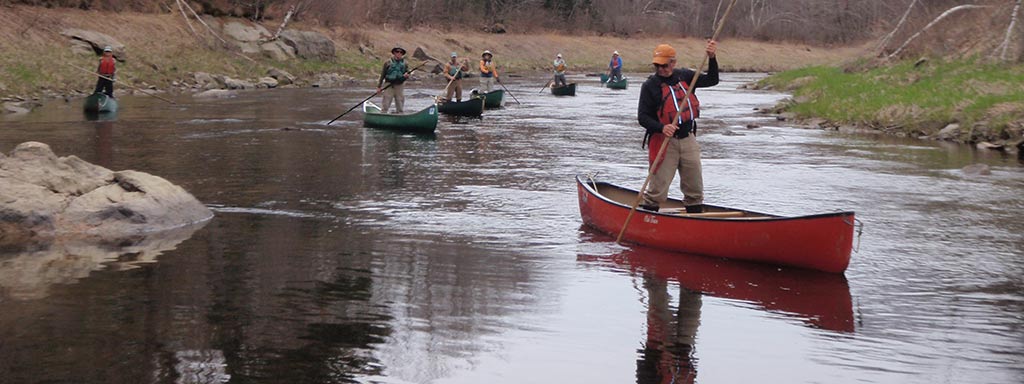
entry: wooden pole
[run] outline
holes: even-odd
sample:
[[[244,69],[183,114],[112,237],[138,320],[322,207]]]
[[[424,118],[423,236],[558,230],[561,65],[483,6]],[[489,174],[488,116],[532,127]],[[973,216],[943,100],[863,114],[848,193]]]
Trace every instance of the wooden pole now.
[[[634,213],[642,200],[646,189],[655,172],[656,167],[661,160],[671,138],[666,136],[654,160],[650,165],[648,175],[638,193],[637,198],[633,204],[620,232],[617,237],[616,243],[620,243]],[[723,14],[711,39],[712,41],[716,41],[718,36],[723,28],[726,19],[731,11],[737,0],[732,0]],[[697,68],[688,88],[688,92],[694,92],[694,88],[701,72],[709,60],[709,56],[706,52],[702,61]],[[675,122],[681,112],[678,107],[671,121]]]
[[[444,96],[448,96],[447,95],[448,90],[451,85],[456,79],[458,75],[461,71],[462,65],[460,65],[460,66],[456,68],[456,72],[446,86],[443,91]],[[464,65],[468,66],[468,62]]]
[[[118,83],[125,85],[130,88],[138,90],[142,92],[147,95],[151,96],[172,104],[177,104],[173,101],[151,93],[148,91],[131,85],[122,81]],[[72,67],[91,74],[104,79],[109,80],[113,82],[119,82],[114,79],[97,73],[75,65],[70,63],[66,63]]]

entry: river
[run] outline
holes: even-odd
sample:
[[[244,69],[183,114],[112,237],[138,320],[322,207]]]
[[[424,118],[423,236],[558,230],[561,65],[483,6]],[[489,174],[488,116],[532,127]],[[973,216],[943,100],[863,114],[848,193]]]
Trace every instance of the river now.
[[[124,97],[116,120],[87,121],[77,101],[47,104],[29,115],[0,117],[0,152],[26,141],[45,141],[59,156],[74,155],[115,170],[134,169],[158,175],[184,187],[217,213],[206,225],[117,244],[58,243],[45,247],[0,250],[0,383],[648,383],[661,382],[728,383],[1024,383],[1024,165],[1015,157],[940,143],[795,128],[752,109],[776,103],[785,94],[737,89],[760,74],[723,74],[723,84],[700,92],[704,107],[700,133],[707,203],[787,215],[853,210],[864,226],[846,275],[833,275],[616,245],[611,238],[581,226],[574,176],[583,172],[635,190],[646,176],[642,132],[634,119],[640,74],[625,92],[602,89],[595,78],[570,77],[581,84],[576,97],[556,98],[539,89],[545,79],[509,79],[516,98],[479,120],[441,121],[435,136],[415,136],[362,128],[358,111],[327,127],[326,122],[371,92],[368,88],[252,90],[227,99],[196,99],[179,94],[176,106],[148,97]],[[442,84],[432,82],[407,85],[407,110],[425,107]],[[975,162],[990,165],[991,175],[968,175],[960,169]]]

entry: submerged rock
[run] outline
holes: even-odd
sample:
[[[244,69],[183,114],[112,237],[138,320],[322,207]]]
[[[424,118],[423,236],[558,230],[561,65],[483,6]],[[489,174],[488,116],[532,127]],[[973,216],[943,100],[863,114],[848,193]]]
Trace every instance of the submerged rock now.
[[[130,170],[115,172],[72,156],[58,158],[45,143],[27,142],[18,146],[6,157],[0,155],[0,246],[42,241],[61,235],[85,235],[102,238],[114,238],[161,231],[207,220],[212,217],[212,212],[185,190],[157,176]]]
[[[991,169],[988,165],[979,163],[966,166],[962,168],[962,172],[966,175],[972,176],[981,175],[991,175]]]

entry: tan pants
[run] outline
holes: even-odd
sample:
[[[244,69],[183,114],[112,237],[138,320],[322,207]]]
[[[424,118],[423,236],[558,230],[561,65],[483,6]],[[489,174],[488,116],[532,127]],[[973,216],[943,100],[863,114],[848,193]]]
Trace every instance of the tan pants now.
[[[494,77],[480,77],[480,84],[481,92],[486,93],[491,91],[493,87],[494,81]]]
[[[462,95],[462,88],[461,79],[454,79],[449,86],[445,97],[447,101],[452,101],[452,96],[454,92],[457,101],[461,101]]]
[[[388,113],[393,98],[395,105],[396,113],[402,113],[404,105],[404,83],[400,84],[394,84],[383,91],[382,112],[384,113]]]
[[[703,204],[703,188],[700,147],[694,135],[690,135],[683,139],[669,138],[669,142],[660,164],[655,166],[655,172],[644,195],[644,205],[659,206],[667,200],[669,187],[677,171],[680,176],[680,188],[684,195],[683,203],[687,206]],[[656,134],[651,137],[649,145],[649,162],[652,162],[666,137],[661,134]]]

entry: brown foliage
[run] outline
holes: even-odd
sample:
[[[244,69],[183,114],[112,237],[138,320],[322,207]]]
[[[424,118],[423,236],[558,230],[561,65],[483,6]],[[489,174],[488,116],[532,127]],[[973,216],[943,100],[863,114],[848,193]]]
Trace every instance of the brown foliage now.
[[[368,27],[409,30],[422,26],[445,30],[484,30],[500,22],[510,32],[552,31],[633,36],[640,34],[704,37],[709,35],[730,0],[370,0],[189,0],[196,10],[210,15],[245,17],[256,20],[281,18],[290,7],[296,7],[295,19],[328,27],[360,25]],[[880,36],[891,30],[912,0],[739,0],[722,35],[772,41],[789,41],[822,44],[848,44]],[[947,53],[963,49],[962,44],[949,45],[948,38],[957,35],[981,33],[973,26],[1006,25],[1008,11],[994,6],[1013,1],[1003,0],[983,0],[979,3],[994,5],[993,11],[960,16],[955,21],[960,28],[944,28],[916,44]],[[122,11],[160,12],[165,5],[159,0],[3,0],[10,2],[43,6]],[[903,42],[941,12],[963,1],[953,0],[919,1],[906,26],[892,38],[889,46]]]

